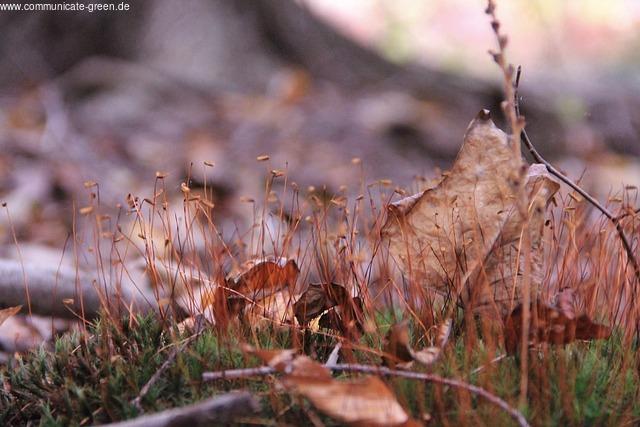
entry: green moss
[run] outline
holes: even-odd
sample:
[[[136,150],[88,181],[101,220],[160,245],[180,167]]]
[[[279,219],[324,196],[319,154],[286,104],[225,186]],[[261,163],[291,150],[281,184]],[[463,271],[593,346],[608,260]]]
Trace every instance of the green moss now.
[[[126,318],[116,325],[103,319],[90,326],[87,334],[73,333],[58,339],[51,350],[39,349],[13,361],[0,371],[0,379],[4,385],[0,392],[0,425],[88,425],[135,417],[139,410],[130,403],[167,358],[175,346],[183,343],[185,338],[150,316],[130,323]],[[640,382],[636,368],[635,346],[624,346],[621,336],[615,335],[610,340],[576,344],[529,353],[528,404],[522,410],[533,425],[611,425],[633,422],[640,414],[638,394]],[[200,379],[204,371],[257,366],[259,362],[241,352],[240,343],[247,342],[266,348],[291,348],[297,341],[313,357],[324,361],[335,344],[335,339],[324,334],[298,334],[296,340],[289,329],[276,328],[257,331],[237,326],[227,331],[207,330],[187,346],[153,386],[141,403],[145,413],[188,404],[229,390],[248,389],[263,399],[262,411],[256,419],[267,421],[274,418],[283,423],[308,424],[308,403],[274,390],[273,381],[262,377],[204,384]],[[417,418],[428,412],[434,417],[430,425],[486,424],[511,425],[514,421],[500,410],[476,396],[444,386],[397,378],[387,379],[401,401]],[[480,386],[516,405],[519,397],[520,367],[518,358],[507,357],[491,363],[496,353],[488,350],[480,340],[474,349],[466,348],[464,336],[452,338],[441,360],[432,370],[439,375],[461,379]],[[380,357],[375,353],[382,348],[384,335],[395,316],[382,313],[374,318],[380,330],[364,334],[359,344],[363,348],[352,353],[360,363],[380,363]]]

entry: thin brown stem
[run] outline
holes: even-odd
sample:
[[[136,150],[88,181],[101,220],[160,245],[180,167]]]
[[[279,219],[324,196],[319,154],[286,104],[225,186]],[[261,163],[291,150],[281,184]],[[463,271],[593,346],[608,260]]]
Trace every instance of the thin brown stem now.
[[[494,60],[500,68],[503,74],[503,87],[505,95],[505,100],[502,104],[502,108],[509,123],[511,132],[510,139],[513,145],[514,155],[518,160],[520,177],[516,180],[520,183],[517,193],[516,205],[523,219],[521,238],[522,258],[524,262],[524,268],[522,279],[523,300],[522,331],[520,374],[520,407],[526,404],[528,385],[528,355],[527,351],[529,331],[531,275],[531,236],[528,211],[529,203],[524,184],[525,182],[524,175],[526,170],[521,151],[521,134],[525,126],[525,118],[518,113],[517,100],[517,85],[514,79],[514,66],[507,61],[506,50],[508,43],[508,36],[500,31],[501,24],[495,12],[496,6],[493,0],[488,0],[485,12],[491,17],[491,24],[498,46],[498,51],[489,51]],[[519,68],[516,80],[520,78]]]
[[[604,215],[615,227],[629,261],[633,268],[636,279],[640,284],[640,264],[634,254],[632,246],[623,229],[620,221],[622,217],[615,216],[605,207],[586,191],[557,169],[545,159],[541,155],[534,146],[525,129],[521,129],[521,139],[522,143],[527,149],[535,161],[544,165],[549,173],[553,175],[580,195]],[[517,115],[520,116],[520,109],[518,95],[518,90],[521,71],[519,66],[515,83],[514,103]]]

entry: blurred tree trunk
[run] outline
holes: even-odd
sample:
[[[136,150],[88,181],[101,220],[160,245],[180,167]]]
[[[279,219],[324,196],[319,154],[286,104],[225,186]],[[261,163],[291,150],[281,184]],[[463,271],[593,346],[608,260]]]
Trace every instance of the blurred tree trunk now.
[[[497,111],[502,97],[500,85],[415,65],[400,65],[389,62],[373,51],[357,44],[317,18],[303,6],[292,0],[134,0],[131,12],[95,13],[50,12],[34,13],[3,13],[0,17],[3,38],[0,42],[0,88],[5,90],[25,81],[42,81],[58,75],[88,56],[103,55],[142,62],[205,90],[228,89],[244,91],[264,91],[281,68],[293,65],[305,69],[316,79],[329,81],[347,91],[373,91],[397,90],[436,104],[450,117],[472,118],[481,107]],[[640,121],[636,90],[607,86],[583,96],[590,113],[586,123],[599,131],[603,140],[621,149],[640,153],[636,140]],[[558,144],[566,139],[566,129],[550,105],[556,101],[558,88],[538,87],[535,92],[522,91],[525,98],[524,110],[531,130],[542,150],[549,148],[562,151]],[[625,117],[610,114],[611,108],[621,108],[628,113]]]

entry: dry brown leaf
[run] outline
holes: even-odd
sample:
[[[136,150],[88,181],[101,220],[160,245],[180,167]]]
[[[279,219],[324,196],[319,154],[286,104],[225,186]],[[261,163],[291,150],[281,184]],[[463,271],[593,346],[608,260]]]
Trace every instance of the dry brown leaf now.
[[[221,286],[209,278],[184,274],[180,272],[175,276],[180,280],[190,285],[178,297],[179,304],[190,313],[201,313],[207,310],[212,311],[215,315],[216,321],[226,322],[236,320],[241,316],[253,326],[259,326],[276,322],[293,322],[293,316],[292,297],[290,292],[294,289],[299,270],[295,261],[284,258],[266,257],[247,262],[241,266],[240,270],[227,276],[225,280],[226,286]]]
[[[253,300],[259,300],[286,288],[292,290],[299,274],[299,269],[296,262],[293,260],[281,257],[277,258],[271,257],[267,257],[249,261],[244,264],[238,274],[230,275],[227,279],[227,286],[231,289]],[[230,298],[235,298],[231,294]]]
[[[9,318],[13,316],[18,313],[21,309],[23,305],[19,305],[21,306],[17,306],[3,309],[0,310],[0,325],[1,325]]]
[[[477,313],[481,311],[494,317],[507,315],[522,299],[521,282],[523,278],[524,264],[524,252],[520,242],[523,231],[523,218],[518,209],[513,208],[510,214],[489,254],[488,254],[478,275],[473,278],[474,288],[467,288],[466,300],[471,302]],[[559,188],[559,184],[550,176],[544,165],[534,164],[529,167],[525,183],[525,192],[528,202],[528,218],[530,238],[531,274],[531,293],[534,298],[544,278],[543,258],[544,252],[543,241],[545,216],[548,205]]]
[[[413,352],[410,346],[410,341],[408,323],[405,319],[405,321],[392,325],[387,334],[386,341],[386,345],[384,351],[384,362],[387,366],[399,368],[409,368],[413,363],[414,359],[412,353]]]
[[[534,309],[532,305],[529,332],[529,346],[541,343],[547,343],[555,345],[561,345],[570,343],[576,340],[590,340],[610,337],[611,329],[604,325],[595,323],[586,315],[582,315],[576,318],[574,310],[563,311],[563,307],[553,307],[538,300]],[[512,354],[518,352],[522,341],[522,330],[523,314],[522,305],[518,305],[505,320],[505,345],[507,352]]]
[[[310,379],[316,382],[321,382],[334,381],[330,370],[326,367],[306,356],[300,355],[292,361],[290,370],[287,378],[291,381],[307,381]]]
[[[407,369],[411,367],[415,361],[425,366],[429,366],[436,362],[442,353],[444,347],[448,341],[452,325],[451,319],[446,319],[438,328],[438,334],[436,338],[436,346],[427,347],[417,351],[412,348],[410,344],[409,330],[407,321],[396,324],[391,327],[387,335],[384,357],[384,364],[391,367],[403,369]]]
[[[246,353],[253,354],[269,366],[284,374],[282,384],[285,388],[306,398],[318,409],[334,419],[349,425],[376,426],[399,426],[420,425],[415,420],[411,419],[384,382],[377,377],[366,377],[355,380],[339,381],[333,378],[329,369],[325,366],[304,355],[298,355],[295,350],[286,349],[282,350],[269,350],[257,349],[249,345],[244,345],[243,349]]]
[[[341,334],[355,337],[364,330],[364,319],[362,298],[358,297],[354,297],[341,305],[338,305],[328,310],[319,317],[318,322],[319,327],[327,329],[332,329],[340,332]]]
[[[351,297],[349,291],[342,285],[335,283],[323,284],[311,284],[295,303],[293,309],[296,318],[301,325],[307,325],[316,323],[320,327],[337,330],[345,334],[350,334],[362,329],[363,321],[363,307],[361,297]]]
[[[346,288],[342,285],[335,283],[324,284],[326,283],[317,284],[311,283],[294,305],[294,312],[296,317],[300,324],[305,325],[311,320],[316,318],[329,309],[338,305],[343,304],[351,298]]]
[[[285,323],[289,324],[293,322],[293,304],[292,297],[286,289],[285,291],[280,291],[254,303],[248,302],[243,311],[244,319],[253,327],[265,326]]]
[[[611,328],[605,325],[594,323],[588,316],[583,314],[577,318],[575,330],[575,340],[584,340],[603,339],[608,338],[611,334]]]
[[[516,206],[517,198],[524,180],[521,156],[516,156],[506,134],[493,123],[487,110],[482,110],[469,126],[464,137],[464,142],[450,171],[445,174],[438,186],[390,205],[387,221],[381,233],[392,255],[401,262],[406,272],[412,275],[411,279],[444,294],[461,292],[466,302],[478,311],[490,308],[502,317],[510,311],[513,299],[519,300],[521,259],[516,252],[522,229],[522,218]],[[538,224],[543,225],[546,205],[557,188],[556,183],[534,166],[526,179],[533,252],[541,245]]]
[[[383,381],[376,377],[367,377],[360,379],[347,381],[327,380],[319,380],[307,378],[287,377],[284,381],[285,385],[308,399],[318,409],[336,420],[352,425],[383,426],[396,426],[403,425],[410,421],[410,417]]]
[[[295,303],[294,306],[294,313],[296,318],[301,325],[305,325],[311,320],[316,318],[334,305],[330,302],[324,287],[323,284],[310,284],[307,289]]]
[[[559,292],[556,296],[556,305],[561,312],[570,319],[574,319],[576,316],[575,294],[572,288],[566,287]]]
[[[429,366],[435,363],[439,359],[442,352],[442,349],[439,347],[430,346],[418,351],[412,351],[411,355],[414,360],[421,364],[425,366]]]
[[[280,372],[291,371],[291,367],[294,360],[296,358],[297,352],[292,349],[279,349],[275,350],[257,349],[250,345],[246,344],[242,346],[242,350],[246,353],[254,355],[261,360],[267,365],[275,369]]]

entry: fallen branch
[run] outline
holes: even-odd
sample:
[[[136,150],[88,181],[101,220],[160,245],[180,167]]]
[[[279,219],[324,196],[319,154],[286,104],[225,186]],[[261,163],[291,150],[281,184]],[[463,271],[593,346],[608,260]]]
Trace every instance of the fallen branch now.
[[[107,427],[196,427],[214,425],[222,425],[232,422],[238,417],[259,411],[259,404],[249,392],[233,392],[203,401],[196,404],[139,417],[131,420],[104,425]]]
[[[273,374],[277,372],[275,368],[267,366],[260,366],[262,367],[233,369],[210,372],[204,372],[202,375],[203,382],[208,382],[223,379],[228,380],[251,377],[254,376],[264,376]]]
[[[108,295],[88,276],[66,267],[54,268],[31,264],[22,264],[17,261],[0,259],[0,308],[4,308],[19,305],[29,305],[28,310],[33,313],[62,318],[94,318],[98,316],[100,310],[107,306],[116,306],[129,307],[133,305],[138,311],[147,312],[156,309],[155,298],[149,293],[145,293],[138,289],[111,289]]]
[[[441,384],[465,390],[481,397],[505,411],[521,426],[529,426],[529,424],[521,412],[511,406],[504,400],[480,387],[459,380],[446,378],[434,374],[399,370],[392,369],[385,367],[357,364],[326,364],[325,367],[333,371],[344,372],[354,372],[365,373],[384,376],[392,376],[418,380]],[[278,371],[273,367],[264,366],[256,368],[237,369],[203,373],[202,378],[204,382],[224,379],[234,379],[275,374]]]

